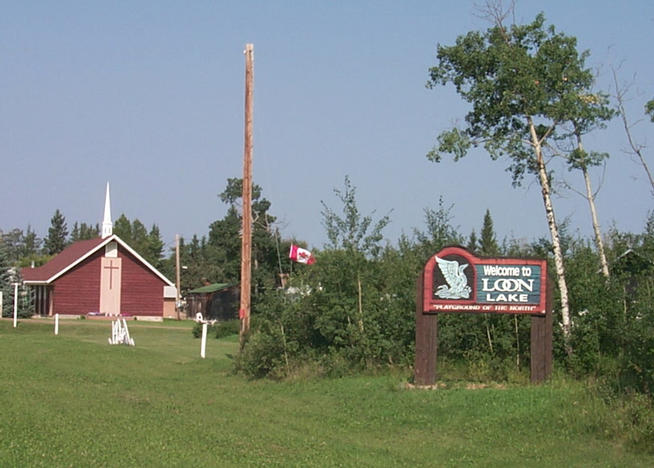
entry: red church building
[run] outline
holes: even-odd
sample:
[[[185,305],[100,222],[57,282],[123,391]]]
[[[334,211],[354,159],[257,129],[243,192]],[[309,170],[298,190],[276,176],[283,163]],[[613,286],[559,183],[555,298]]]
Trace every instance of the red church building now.
[[[174,316],[176,289],[169,280],[121,239],[112,233],[112,224],[110,214],[109,189],[107,185],[102,237],[73,243],[43,266],[36,268],[24,268],[21,272],[24,284],[33,287],[35,300],[35,314],[44,316],[63,315],[82,316],[86,315],[129,316],[144,319],[159,319]]]

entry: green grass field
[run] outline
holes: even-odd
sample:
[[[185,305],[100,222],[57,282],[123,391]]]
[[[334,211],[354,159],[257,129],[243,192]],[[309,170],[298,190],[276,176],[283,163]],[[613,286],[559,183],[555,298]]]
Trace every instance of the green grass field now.
[[[654,457],[626,450],[624,442],[603,434],[596,415],[587,402],[582,384],[554,383],[536,387],[524,386],[470,390],[458,387],[428,391],[404,389],[407,375],[298,380],[290,382],[251,381],[232,373],[232,356],[239,352],[236,338],[207,341],[207,359],[200,359],[200,340],[191,338],[191,324],[128,322],[136,347],[107,345],[112,328],[108,321],[61,321],[59,335],[54,337],[52,321],[21,321],[15,330],[10,320],[0,321],[0,466],[250,466],[254,465],[293,466],[654,466]]]

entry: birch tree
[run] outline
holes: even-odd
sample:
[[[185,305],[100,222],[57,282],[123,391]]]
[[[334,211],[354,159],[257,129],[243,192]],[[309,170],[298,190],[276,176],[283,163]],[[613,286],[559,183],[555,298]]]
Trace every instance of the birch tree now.
[[[615,98],[618,112],[621,118],[630,149],[632,154],[637,156],[648,178],[650,184],[652,188],[651,193],[654,197],[654,177],[647,163],[643,154],[644,145],[636,141],[632,135],[631,128],[639,122],[631,123],[625,109],[625,102],[628,86],[621,86],[618,81],[617,71],[613,68],[613,77],[616,91]],[[654,123],[654,99],[646,103],[645,108],[645,113],[649,115]]]
[[[565,158],[570,170],[575,169],[581,171],[584,181],[585,193],[578,192],[588,201],[594,235],[594,239],[600,261],[601,271],[605,278],[609,278],[610,274],[604,248],[595,200],[597,194],[593,189],[590,174],[590,169],[600,165],[608,158],[608,154],[595,151],[588,151],[584,148],[583,137],[594,130],[605,128],[607,121],[614,117],[616,112],[609,106],[609,98],[605,93],[591,91],[592,81],[588,81],[585,86],[581,83],[578,92],[567,97],[566,120],[568,125],[562,125],[563,129],[559,138],[571,140],[571,147],[566,151]]]
[[[578,53],[575,38],[557,32],[553,26],[546,27],[544,15],[540,13],[531,24],[504,26],[501,15],[493,16],[494,25],[484,32],[472,31],[457,38],[454,46],[437,45],[437,65],[431,68],[427,86],[432,88],[438,85],[454,84],[457,93],[473,107],[465,116],[466,126],[445,131],[438,136],[436,145],[427,155],[432,161],[439,162],[443,154],[451,154],[457,160],[466,155],[473,147],[482,146],[494,160],[505,156],[509,161],[508,171],[512,174],[514,186],[519,186],[526,174],[535,176],[540,186],[546,218],[552,241],[555,269],[559,291],[563,333],[568,352],[571,326],[566,278],[558,226],[551,194],[551,175],[548,169],[545,150],[550,141],[558,136],[559,126],[568,119],[570,102],[578,98],[592,81],[593,75],[584,65],[588,52]]]

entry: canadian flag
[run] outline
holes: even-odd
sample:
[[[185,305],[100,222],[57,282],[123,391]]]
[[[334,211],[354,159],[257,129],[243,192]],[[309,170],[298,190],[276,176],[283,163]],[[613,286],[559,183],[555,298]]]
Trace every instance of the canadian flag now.
[[[300,263],[309,264],[309,265],[314,263],[315,259],[309,250],[307,250],[292,244],[290,248],[289,257],[291,260]]]

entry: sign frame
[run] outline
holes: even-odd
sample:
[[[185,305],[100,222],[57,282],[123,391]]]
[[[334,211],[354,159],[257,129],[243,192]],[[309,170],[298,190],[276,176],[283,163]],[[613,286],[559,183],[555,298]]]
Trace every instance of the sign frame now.
[[[546,310],[547,275],[547,261],[539,259],[521,258],[491,258],[477,257],[462,247],[451,246],[443,249],[430,257],[423,270],[424,290],[422,300],[424,313],[484,313],[535,314],[545,314]],[[470,298],[436,298],[434,289],[448,289],[449,284],[443,280],[443,271],[447,268],[454,269],[463,280],[463,271],[468,270],[466,277],[468,281],[466,287],[470,294]],[[433,287],[440,282],[441,286]],[[482,293],[486,294],[485,301]]]
[[[530,347],[531,359],[530,367],[532,384],[544,383],[552,374],[552,284],[548,278],[546,261],[532,258],[479,258],[460,246],[449,246],[431,256],[417,280],[416,289],[416,341],[414,369],[414,383],[419,387],[431,388],[435,385],[438,342],[438,314],[455,312],[472,313],[505,313],[523,315],[531,315],[531,343]],[[538,291],[537,301],[535,296],[519,297],[504,297],[507,301],[497,301],[500,293],[509,294],[519,294],[506,289],[530,289],[526,286]],[[539,267],[538,288],[534,277],[532,282],[517,281],[523,266],[530,268]],[[508,276],[516,281],[493,283],[473,276],[479,272],[494,278]],[[480,284],[483,292],[497,292],[498,296],[491,296],[491,303],[477,301]],[[471,264],[473,266],[463,282],[462,274]],[[448,276],[450,280],[440,284],[442,278],[437,278],[439,269],[442,277]],[[441,267],[437,258],[452,262]],[[451,296],[434,298],[434,289],[440,292],[439,296]],[[469,285],[471,276],[474,277],[473,288]],[[513,303],[507,299],[516,299],[519,306]],[[524,298],[528,303],[519,302]]]

